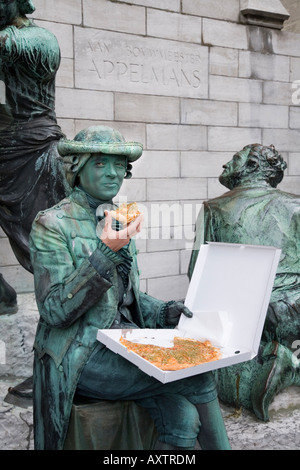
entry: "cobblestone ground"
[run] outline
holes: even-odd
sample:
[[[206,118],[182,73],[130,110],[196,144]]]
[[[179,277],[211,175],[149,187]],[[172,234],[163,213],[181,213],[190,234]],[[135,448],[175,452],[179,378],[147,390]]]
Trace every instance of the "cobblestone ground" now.
[[[271,411],[271,418],[268,423],[264,423],[258,420],[249,413],[244,411],[238,416],[232,416],[234,412],[233,408],[222,406],[222,407],[229,438],[233,451],[240,450],[300,450],[300,404],[296,406],[292,404],[288,409],[281,408],[280,403],[278,408]],[[20,408],[2,401],[6,395],[8,386],[13,384],[9,382],[2,382],[0,385],[0,450],[33,450],[33,444],[32,407]],[[295,403],[295,393],[299,394],[300,392],[297,390],[293,392],[293,402]]]

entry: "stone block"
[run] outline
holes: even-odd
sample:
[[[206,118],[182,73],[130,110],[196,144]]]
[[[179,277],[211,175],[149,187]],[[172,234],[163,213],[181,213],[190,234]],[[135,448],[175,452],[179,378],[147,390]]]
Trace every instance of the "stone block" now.
[[[188,288],[188,277],[185,275],[180,275],[176,276],[171,276],[158,278],[148,279],[147,283],[148,288],[146,293],[164,301],[177,300],[181,300],[185,299]]]
[[[222,166],[232,159],[232,153],[228,152],[223,152],[182,152],[181,165],[181,177],[198,177],[205,178],[218,177],[222,173],[223,169]]]
[[[300,197],[300,176],[286,176],[283,180],[278,187],[280,189],[289,193],[299,195]]]
[[[223,186],[222,186],[218,179],[219,178],[209,178],[208,181],[208,199],[210,199],[218,197],[225,193],[228,190]]]
[[[79,28],[75,27],[75,66],[76,86],[80,88],[156,95],[201,98],[207,98],[208,92],[208,48],[194,44],[139,36],[86,28]]]
[[[291,175],[296,175],[294,176],[300,175],[300,153],[296,152],[298,153],[291,153],[289,154],[288,169],[288,174]]]
[[[157,149],[178,150],[203,150],[207,148],[207,144],[206,127],[187,125],[175,125],[153,124],[149,124],[147,127],[147,146],[149,150]]]
[[[201,18],[173,13],[163,12],[159,10],[149,9],[147,12],[147,34],[151,36],[180,41],[192,42],[201,44],[201,35],[202,27]]]
[[[239,126],[244,127],[278,128],[287,128],[289,124],[289,106],[265,105],[253,103],[239,103]]]
[[[179,274],[179,251],[167,251],[165,252],[139,253],[138,257],[138,262],[139,268],[141,272],[140,278],[145,279],[168,276]]]
[[[287,151],[288,152],[297,152],[300,147],[300,130],[282,129],[263,129],[263,144],[268,145],[272,144],[276,147],[279,152]]]
[[[300,107],[290,107],[290,128],[293,129],[300,129]]]
[[[108,92],[103,92],[97,91],[66,88],[62,88],[56,87],[56,113],[58,118],[89,119],[113,119],[113,94]]]
[[[74,119],[57,119],[57,121],[66,137],[70,139],[73,139],[75,135],[75,124]]]
[[[149,179],[147,183],[147,200],[154,201],[183,200],[205,199],[207,195],[206,178],[172,178],[166,179],[162,178],[160,179]]]
[[[299,34],[290,32],[282,31],[272,31],[272,50],[274,54],[278,54],[290,56],[295,57],[300,57],[299,38]]]
[[[130,121],[147,122],[179,123],[180,119],[179,115],[180,103],[178,98],[147,95],[125,94],[115,93],[115,119],[118,120]]]
[[[208,100],[195,100],[183,99],[181,102],[181,123],[186,124],[213,125],[218,126],[226,125],[231,126],[237,126],[237,104],[231,102]]]
[[[144,179],[134,179],[134,176],[132,179],[128,180],[124,180],[122,187],[119,193],[118,192],[118,197],[123,198],[127,198],[128,202],[135,201],[145,201],[146,199],[146,180]]]
[[[179,201],[174,200],[170,201],[147,201],[143,203],[142,210],[144,214],[145,221],[144,223],[147,229],[146,240],[151,239],[152,235],[154,239],[163,238],[160,236],[165,234],[165,232],[157,235],[157,232],[150,232],[148,235],[148,229],[161,229],[180,226],[182,225],[182,209]],[[167,238],[171,238],[168,235]]]
[[[18,263],[10,245],[8,238],[4,237],[0,239],[0,271],[2,266],[16,265]]]
[[[190,260],[192,253],[192,248],[188,249],[185,249],[180,251],[180,274],[182,274],[186,275],[187,271],[188,273],[188,268]],[[194,233],[195,235],[195,232]]]
[[[110,0],[113,2],[120,3],[124,3],[138,5],[146,7],[151,7],[159,9],[180,12],[180,0],[159,0],[159,2],[156,0]]]
[[[202,17],[216,18],[219,19],[231,21],[239,21],[239,0],[216,0],[212,1],[202,0],[182,0],[182,12],[185,13],[195,15]]]
[[[186,225],[164,227],[158,228],[152,228],[148,229],[147,248],[147,252],[164,252],[176,250],[180,250],[185,249],[193,244],[194,238],[194,226],[185,224]]]
[[[289,57],[283,56],[273,55],[247,51],[240,51],[239,56],[239,76],[247,78],[260,79],[272,81],[281,81],[285,82],[289,81]]]
[[[258,80],[252,80],[244,78],[226,77],[216,76],[212,75],[210,78],[210,99],[226,101],[247,102],[251,102],[258,103],[262,102],[262,82]]]
[[[293,96],[299,94],[296,90],[292,88],[292,84],[288,83],[266,81],[263,85],[263,103],[267,104],[284,105],[289,106],[293,104]]]
[[[50,2],[47,0],[34,0],[34,4],[36,8],[35,12],[29,16],[36,18],[53,22],[75,24],[81,24],[82,20],[82,13],[81,0],[53,0]]]
[[[291,57],[290,60],[290,81],[293,82],[297,80],[300,80],[300,60],[299,58]]]
[[[74,63],[73,59],[63,58],[62,57],[61,62],[56,77],[56,86],[59,87],[64,87],[73,88],[74,86]]]
[[[208,146],[209,150],[216,151],[231,151],[236,152],[240,150],[245,146],[257,142],[261,142],[261,129],[257,128],[236,128],[216,127],[214,128],[209,128],[208,133]]]
[[[238,76],[239,53],[237,49],[233,49],[222,47],[211,47],[210,52],[210,58],[209,71],[211,75]]]
[[[203,20],[203,42],[205,45],[226,47],[236,49],[248,49],[248,41],[247,30],[245,26],[243,25],[205,18]],[[210,4],[214,5],[213,3]]]
[[[175,151],[149,151],[145,150],[141,158],[135,163],[132,171],[134,178],[171,178],[180,176],[180,153]]]
[[[83,24],[88,27],[138,34],[145,34],[145,8],[143,7],[125,4],[123,5],[119,3],[115,4],[113,2],[105,0],[83,0]]]

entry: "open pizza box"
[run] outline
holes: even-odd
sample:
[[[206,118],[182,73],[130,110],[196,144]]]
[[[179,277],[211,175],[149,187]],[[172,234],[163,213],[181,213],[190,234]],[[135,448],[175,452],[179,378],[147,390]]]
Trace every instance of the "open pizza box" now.
[[[253,359],[257,355],[269,302],[280,256],[281,250],[268,246],[246,245],[219,243],[209,243],[201,246],[193,274],[186,297],[185,304],[193,313],[192,319],[182,315],[178,325],[175,329],[112,329],[98,330],[97,339],[113,351],[119,354],[137,366],[147,374],[154,377],[163,383],[169,382]],[[127,340],[140,343],[151,344],[168,347],[172,347],[172,341],[175,336],[204,340],[210,340],[213,345],[220,348],[222,355],[221,359],[180,370],[172,371],[164,371],[153,365],[135,353],[128,351],[126,347],[119,342],[121,335]]]

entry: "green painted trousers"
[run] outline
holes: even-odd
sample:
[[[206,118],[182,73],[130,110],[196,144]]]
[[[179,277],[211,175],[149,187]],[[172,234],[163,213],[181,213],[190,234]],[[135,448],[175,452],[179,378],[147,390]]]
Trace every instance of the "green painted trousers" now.
[[[92,398],[107,400],[133,400],[139,405],[147,409],[153,420],[159,435],[159,441],[167,444],[185,449],[194,449],[197,438],[202,449],[223,450],[230,448],[224,424],[217,397],[216,385],[212,373],[205,373],[164,384],[143,372],[137,367],[119,355],[115,354],[103,345],[99,345],[92,354],[81,374],[77,387],[78,394]]]

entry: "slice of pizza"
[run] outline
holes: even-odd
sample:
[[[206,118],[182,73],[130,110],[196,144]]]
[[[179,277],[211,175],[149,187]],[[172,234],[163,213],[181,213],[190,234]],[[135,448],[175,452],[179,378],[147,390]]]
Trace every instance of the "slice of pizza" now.
[[[114,210],[110,211],[112,217],[124,225],[127,225],[136,219],[141,213],[138,208],[137,202],[133,202],[128,204],[126,203],[121,204],[116,210]]]

